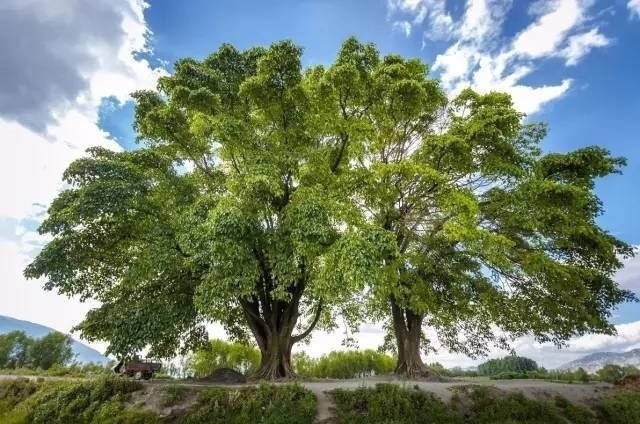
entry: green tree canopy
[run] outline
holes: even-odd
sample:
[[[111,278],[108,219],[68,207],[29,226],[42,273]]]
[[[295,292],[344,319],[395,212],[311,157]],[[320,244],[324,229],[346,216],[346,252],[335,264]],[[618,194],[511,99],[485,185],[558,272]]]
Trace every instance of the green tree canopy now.
[[[478,94],[468,89],[449,100],[421,60],[379,54],[375,46],[348,39],[330,66],[301,69],[301,49],[289,41],[241,52],[227,44],[204,60],[184,59],[176,63],[174,75],[160,79],[158,91],[136,92],[135,127],[143,144],[139,150],[117,153],[95,148],[68,168],[64,177],[69,186],[54,201],[39,231],[54,237],[26,270],[27,277],[45,277],[47,289],[101,301],[78,327],[88,340],[108,340],[110,353],[127,354],[150,345],[152,355],[164,356],[203,345],[205,321],[219,321],[237,339],[253,338],[263,357],[257,375],[268,378],[291,376],[291,347],[309,335],[315,325],[331,326],[337,313],[352,327],[363,315],[387,321],[397,345],[398,372],[414,375],[426,372],[420,356],[425,325],[433,329],[444,347],[473,356],[486,353],[492,342],[506,348],[508,339],[526,334],[559,344],[572,336],[589,332],[611,333],[610,308],[634,295],[619,288],[611,278],[631,248],[595,223],[603,208],[593,191],[596,178],[619,172],[625,161],[598,147],[587,147],[568,153],[543,153],[540,144],[546,133],[544,125],[524,122],[508,95],[499,93]]]
[[[202,61],[187,59],[177,61],[174,75],[160,79],[158,92],[136,92],[135,127],[144,146],[135,151],[118,153],[96,148],[89,150],[89,157],[74,161],[63,176],[69,187],[55,199],[39,231],[54,236],[25,272],[28,277],[46,277],[45,288],[100,301],[102,306],[91,311],[78,328],[88,340],[108,340],[108,352],[125,355],[150,345],[152,356],[172,356],[177,349],[189,350],[204,344],[204,321],[219,321],[238,340],[251,335],[263,356],[258,376],[267,378],[291,376],[291,346],[309,335],[318,322],[329,327],[336,312],[353,324],[358,315],[358,293],[381,274],[379,251],[389,242],[374,231],[360,230],[361,211],[349,202],[348,168],[363,142],[358,125],[328,119],[327,92],[351,79],[352,43],[346,45],[338,61],[348,64],[344,71],[323,72],[320,68],[303,73],[300,60],[302,50],[290,42],[279,42],[268,48],[254,48],[242,52],[227,44]]]
[[[360,147],[351,163],[352,199],[365,214],[366,222],[383,238],[394,242],[385,249],[386,279],[370,284],[371,304],[381,318],[390,316],[388,328],[393,332],[398,356],[398,372],[416,375],[427,372],[420,356],[420,348],[431,343],[422,334],[424,326],[432,329],[443,347],[472,356],[485,354],[493,343],[506,349],[509,339],[527,334],[542,342],[550,341],[560,345],[570,337],[590,332],[609,333],[615,331],[609,320],[611,307],[635,297],[619,287],[612,276],[622,265],[619,258],[633,254],[631,247],[601,228],[596,221],[604,207],[594,192],[595,179],[619,172],[626,161],[595,145],[564,153],[543,153],[541,143],[547,131],[543,124],[525,121],[506,93],[478,94],[468,88],[449,100],[421,61],[392,55],[379,58],[373,47],[349,40],[343,48],[360,53],[351,57],[349,66],[335,64],[326,72],[342,74],[345,84],[325,96],[326,120],[356,127]]]
[[[35,369],[37,368],[45,370],[50,368],[54,365],[58,365],[62,366],[70,364],[74,358],[74,354],[71,347],[71,337],[58,332],[52,332],[40,338],[31,338],[21,331],[15,331],[5,334],[0,334],[0,368],[9,369],[25,367]]]
[[[4,334],[0,334],[0,368],[6,369],[19,368],[28,364],[28,354],[29,346],[33,340],[27,336],[23,331],[14,331]]]
[[[528,371],[538,371],[538,365],[534,360],[524,357],[515,356],[514,354],[509,356],[506,356],[500,359],[492,359],[483,363],[478,366],[478,374],[488,376],[490,376],[506,372],[524,373]]]
[[[208,376],[217,369],[222,368],[230,368],[235,370],[244,374],[252,374],[257,370],[260,364],[260,352],[256,347],[242,343],[234,342],[228,342],[218,339],[214,339],[209,342],[208,346],[196,350],[189,360],[188,365],[189,369],[193,370],[195,377],[204,377]]]
[[[71,338],[67,335],[57,332],[51,332],[45,336],[32,340],[28,347],[28,362],[31,368],[39,368],[45,370],[49,369],[54,365],[68,365],[74,358],[74,354],[71,347]]]

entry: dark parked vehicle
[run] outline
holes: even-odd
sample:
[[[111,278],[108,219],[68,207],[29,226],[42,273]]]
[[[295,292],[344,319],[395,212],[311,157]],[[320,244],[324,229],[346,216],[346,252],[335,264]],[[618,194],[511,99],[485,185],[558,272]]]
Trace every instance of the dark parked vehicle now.
[[[122,359],[113,367],[113,371],[118,374],[125,375],[131,377],[133,377],[138,380],[143,379],[147,380],[153,377],[153,374],[161,369],[161,363],[155,362],[145,359],[141,359],[137,357],[129,358]]]

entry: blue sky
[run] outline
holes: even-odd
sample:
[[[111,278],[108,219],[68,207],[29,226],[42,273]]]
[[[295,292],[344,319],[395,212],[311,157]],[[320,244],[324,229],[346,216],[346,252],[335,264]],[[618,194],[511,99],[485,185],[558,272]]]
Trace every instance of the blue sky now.
[[[478,0],[332,0],[218,1],[130,0],[59,1],[35,0],[4,0],[0,5],[0,46],[4,59],[0,89],[1,177],[0,238],[0,313],[48,324],[65,331],[81,319],[89,306],[41,291],[36,282],[24,283],[20,271],[45,240],[33,232],[49,203],[61,187],[59,177],[63,169],[87,147],[98,144],[114,149],[136,148],[131,125],[133,110],[128,94],[135,89],[154,87],[158,76],[169,73],[176,59],[187,56],[202,58],[227,41],[242,49],[289,38],[304,47],[304,64],[331,63],[343,39],[353,35],[363,41],[374,42],[382,52],[423,58],[451,95],[468,85],[480,91],[503,90],[511,93],[517,106],[532,120],[547,121],[551,130],[543,146],[546,150],[565,151],[597,143],[630,160],[622,176],[611,176],[596,186],[607,212],[599,219],[602,226],[633,245],[640,245],[640,220],[636,219],[640,198],[634,194],[640,179],[640,86],[635,75],[640,65],[640,0],[546,0],[542,1]],[[640,306],[632,304],[620,307],[614,314],[621,335],[614,337],[588,336],[574,341],[570,349],[561,353],[523,338],[516,346],[532,357],[554,358],[550,363],[573,359],[579,353],[603,349],[622,350],[640,346]],[[630,260],[617,278],[622,285],[640,293],[640,259]],[[317,335],[309,348],[320,353],[326,346],[337,348],[333,335]],[[377,345],[380,333],[374,330],[362,332],[361,346]],[[443,354],[439,359],[448,364],[468,363],[456,355]]]

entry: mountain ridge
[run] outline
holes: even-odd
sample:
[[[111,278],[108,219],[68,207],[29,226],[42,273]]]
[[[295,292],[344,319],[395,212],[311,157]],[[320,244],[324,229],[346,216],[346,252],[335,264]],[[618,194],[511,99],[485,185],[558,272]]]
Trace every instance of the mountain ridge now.
[[[587,372],[592,373],[603,367],[604,365],[611,364],[622,366],[631,365],[636,367],[640,366],[640,348],[636,348],[625,352],[596,352],[566,363],[557,368],[560,370],[572,371],[581,368],[585,369]]]
[[[0,315],[0,334],[4,334],[13,331],[24,331],[30,337],[35,338],[39,338],[57,330],[44,325],[3,315]],[[107,364],[110,360],[101,353],[79,341],[72,338],[72,342],[71,347],[75,356],[74,361],[81,363],[91,363]]]

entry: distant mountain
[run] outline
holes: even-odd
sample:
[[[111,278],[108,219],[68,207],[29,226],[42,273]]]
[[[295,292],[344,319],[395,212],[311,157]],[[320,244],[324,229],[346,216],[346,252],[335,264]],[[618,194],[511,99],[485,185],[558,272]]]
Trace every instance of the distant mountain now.
[[[569,362],[557,368],[560,370],[575,370],[581,367],[591,374],[607,364],[613,364],[622,366],[629,365],[640,367],[640,349],[633,349],[633,350],[618,353],[614,352],[599,352],[591,354],[570,362]]]
[[[23,331],[30,337],[35,338],[39,338],[57,330],[45,326],[27,321],[15,319],[7,316],[0,315],[0,334],[7,333],[13,331]],[[91,362],[95,363],[106,364],[109,359],[94,349],[76,340],[72,340],[72,351],[76,354],[75,361],[82,363],[87,363]]]

